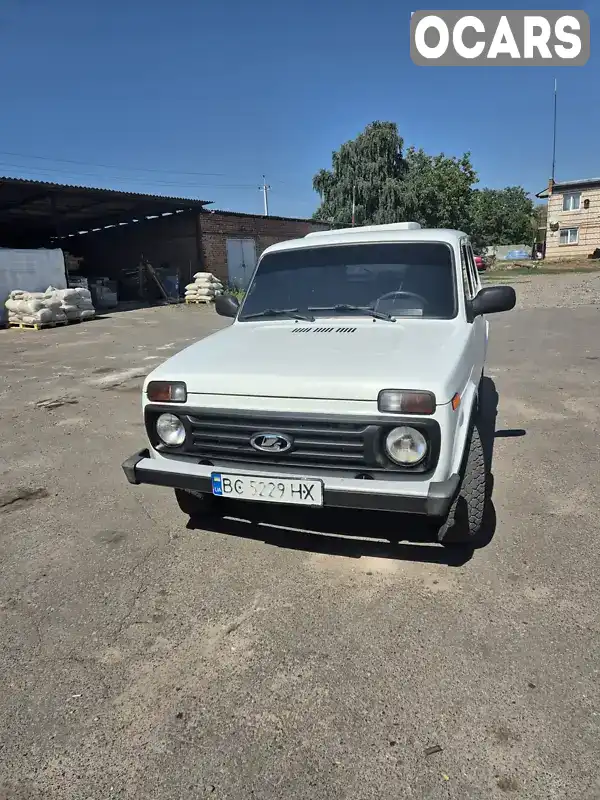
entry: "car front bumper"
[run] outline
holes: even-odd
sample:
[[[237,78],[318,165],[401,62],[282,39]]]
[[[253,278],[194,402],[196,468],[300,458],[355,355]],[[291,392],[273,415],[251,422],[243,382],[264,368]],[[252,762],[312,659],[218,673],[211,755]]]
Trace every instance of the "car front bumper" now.
[[[396,512],[442,518],[446,516],[459,488],[460,479],[458,474],[453,474],[446,481],[428,483],[425,494],[401,493],[401,484],[397,482],[386,482],[386,491],[370,490],[367,481],[356,481],[356,488],[353,480],[336,481],[336,485],[328,485],[328,481],[324,480],[323,503],[324,507]],[[209,468],[187,463],[180,465],[177,461],[151,458],[149,450],[144,449],[129,457],[121,466],[130,484],[147,484],[181,489],[212,495],[210,472],[219,470],[226,473],[228,469]]]

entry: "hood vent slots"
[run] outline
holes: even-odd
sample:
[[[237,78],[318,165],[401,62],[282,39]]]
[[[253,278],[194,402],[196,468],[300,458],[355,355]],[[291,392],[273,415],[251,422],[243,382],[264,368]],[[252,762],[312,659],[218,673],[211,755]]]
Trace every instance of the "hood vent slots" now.
[[[356,332],[357,329],[353,327],[341,327],[337,328],[329,327],[318,327],[314,328],[302,327],[292,329],[292,333],[333,333],[331,332],[348,334]]]

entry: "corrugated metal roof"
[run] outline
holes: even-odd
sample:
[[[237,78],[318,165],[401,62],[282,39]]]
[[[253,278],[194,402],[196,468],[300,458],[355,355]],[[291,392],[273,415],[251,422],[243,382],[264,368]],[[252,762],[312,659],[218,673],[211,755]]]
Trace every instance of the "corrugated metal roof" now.
[[[308,223],[314,225],[329,225],[327,223],[309,218],[299,218],[278,216],[269,214],[268,216],[261,214],[255,214],[216,209],[202,209],[208,214],[218,214],[237,217],[256,218],[284,221]]]
[[[600,178],[591,178],[587,179],[578,179],[555,182],[553,185],[553,190],[561,191],[571,187],[589,187],[600,186]],[[547,198],[549,195],[548,187],[535,195],[540,198]]]
[[[131,222],[136,220],[180,212],[197,213],[209,202],[195,198],[185,198],[111,189],[66,184],[22,178],[4,177],[0,179],[0,239],[6,246],[21,246],[21,242],[43,242],[52,236],[64,236]]]
[[[197,198],[183,197],[179,197],[167,195],[158,195],[140,192],[126,191],[101,187],[95,187],[71,184],[63,184],[52,182],[30,179],[18,178],[11,176],[0,176],[0,183],[7,182],[18,185],[35,185],[42,186],[49,189],[67,189],[76,191],[105,193],[125,197],[148,198],[146,199],[176,201],[188,203],[192,203],[195,205],[208,205],[213,201],[201,200]]]

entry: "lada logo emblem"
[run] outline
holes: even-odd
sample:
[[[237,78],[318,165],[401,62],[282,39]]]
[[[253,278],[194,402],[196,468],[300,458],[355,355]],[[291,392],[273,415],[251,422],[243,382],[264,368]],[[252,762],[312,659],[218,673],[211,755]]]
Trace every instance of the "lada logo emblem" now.
[[[284,434],[261,432],[253,435],[250,440],[251,447],[260,452],[275,454],[281,454],[287,452],[292,448],[293,440]]]

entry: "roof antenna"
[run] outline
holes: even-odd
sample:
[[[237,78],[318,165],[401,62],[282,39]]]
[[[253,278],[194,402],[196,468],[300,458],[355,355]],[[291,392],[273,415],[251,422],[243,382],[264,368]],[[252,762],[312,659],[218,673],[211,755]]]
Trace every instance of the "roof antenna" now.
[[[553,145],[552,166],[552,170],[551,177],[552,185],[554,185],[555,177],[556,151],[557,118],[557,81],[555,77],[554,86],[554,102],[553,125]]]

